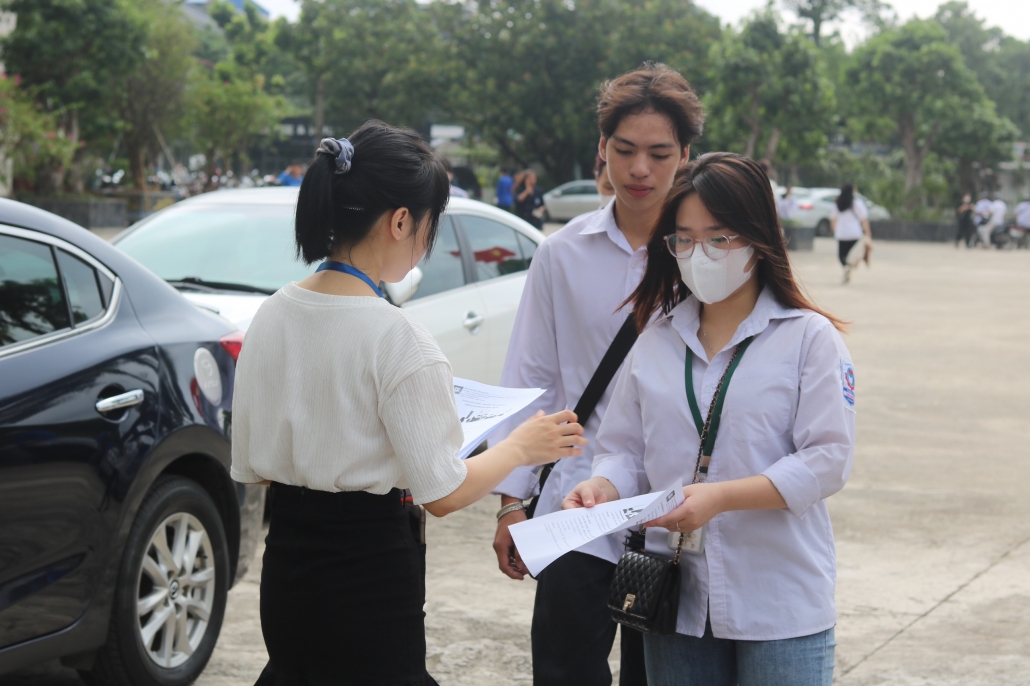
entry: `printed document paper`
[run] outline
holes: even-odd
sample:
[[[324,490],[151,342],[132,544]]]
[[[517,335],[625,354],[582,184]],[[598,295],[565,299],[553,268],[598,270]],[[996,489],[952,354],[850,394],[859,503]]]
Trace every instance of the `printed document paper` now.
[[[466,459],[476,447],[483,442],[492,431],[505,420],[523,409],[534,400],[544,393],[544,389],[528,389],[495,387],[460,378],[454,378],[454,390],[459,419],[464,433],[463,443],[457,457]]]
[[[563,510],[517,523],[509,527],[520,556],[531,574],[535,576],[560,556],[602,536],[617,532],[654,519],[670,512],[683,502],[682,484],[678,483],[665,490],[584,508]]]

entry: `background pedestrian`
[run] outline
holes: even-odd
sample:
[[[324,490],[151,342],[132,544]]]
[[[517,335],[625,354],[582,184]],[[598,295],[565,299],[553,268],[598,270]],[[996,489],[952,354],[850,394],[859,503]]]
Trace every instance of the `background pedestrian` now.
[[[862,199],[857,196],[854,184],[843,184],[837,198],[830,219],[832,231],[838,242],[838,257],[843,269],[843,284],[850,281],[852,271],[858,260],[866,257],[866,251],[872,248],[871,230],[868,220],[868,210]],[[862,252],[855,257],[850,254],[862,239],[866,240]]]
[[[533,170],[528,169],[520,174],[519,180],[514,190],[514,197],[515,214],[538,229],[542,229],[543,223],[538,211],[543,205],[543,193],[537,186],[537,175]]]
[[[968,247],[972,247],[972,243],[976,231],[975,214],[975,207],[972,202],[971,194],[964,194],[961,205],[956,209],[957,223],[957,231],[955,243],[956,249],[962,242]]]
[[[507,211],[512,212],[514,201],[513,195],[514,181],[508,169],[503,167],[496,186],[496,194],[495,202],[498,207]]]

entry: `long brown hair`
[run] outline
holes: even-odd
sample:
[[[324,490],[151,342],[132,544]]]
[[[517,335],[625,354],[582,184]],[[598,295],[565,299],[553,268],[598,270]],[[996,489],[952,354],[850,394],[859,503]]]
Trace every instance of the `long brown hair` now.
[[[681,278],[676,258],[670,254],[664,243],[664,236],[676,232],[676,214],[681,204],[689,195],[696,193],[709,213],[721,224],[749,240],[757,254],[765,259],[756,260],[757,278],[761,286],[768,288],[780,304],[788,308],[807,309],[825,316],[839,330],[844,331],[845,322],[815,306],[806,296],[794,278],[779,220],[770,181],[764,169],[752,159],[734,153],[718,152],[703,155],[679,172],[665,201],[649,242],[646,271],[640,285],[626,302],[632,304],[638,330],[642,331],[657,310],[666,315],[691,293]]]

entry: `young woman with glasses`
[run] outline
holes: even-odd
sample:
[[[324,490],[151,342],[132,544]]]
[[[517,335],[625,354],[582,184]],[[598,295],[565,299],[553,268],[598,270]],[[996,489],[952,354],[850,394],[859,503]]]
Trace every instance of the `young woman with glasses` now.
[[[684,533],[698,531],[696,549],[680,557],[681,589],[675,634],[644,636],[647,677],[650,686],[696,683],[711,686],[830,686],[834,661],[834,541],[825,499],[842,488],[851,469],[855,431],[854,366],[839,333],[841,321],[817,309],[802,293],[792,274],[768,177],[755,161],[730,153],[710,153],[682,171],[667,198],[649,244],[645,276],[630,300],[641,330],[657,311],[664,317],[643,331],[627,360],[598,433],[591,478],[577,486],[563,502],[564,508],[583,507],[683,484],[684,504],[646,526],[646,550],[672,558]],[[714,415],[704,450],[699,450],[706,409]]]

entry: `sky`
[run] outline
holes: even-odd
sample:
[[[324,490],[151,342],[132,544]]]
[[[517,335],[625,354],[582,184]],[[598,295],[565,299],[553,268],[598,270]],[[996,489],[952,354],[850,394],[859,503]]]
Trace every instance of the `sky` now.
[[[969,4],[976,14],[985,19],[989,26],[1001,26],[1008,34],[1024,40],[1030,40],[1030,0],[969,0]],[[767,0],[694,0],[698,5],[718,16],[725,23],[734,24],[753,11],[765,6]],[[888,0],[903,21],[914,16],[925,17],[932,16],[943,0]],[[299,14],[299,3],[295,0],[256,0],[274,16],[284,16],[294,21]],[[854,45],[862,40],[866,31],[855,16],[838,27],[848,45]]]

